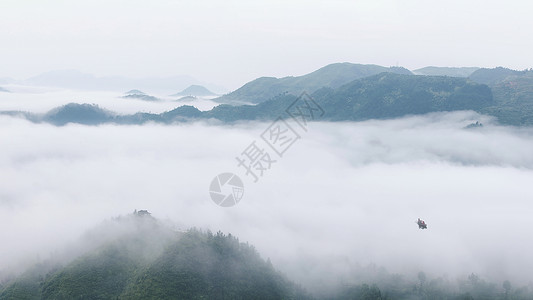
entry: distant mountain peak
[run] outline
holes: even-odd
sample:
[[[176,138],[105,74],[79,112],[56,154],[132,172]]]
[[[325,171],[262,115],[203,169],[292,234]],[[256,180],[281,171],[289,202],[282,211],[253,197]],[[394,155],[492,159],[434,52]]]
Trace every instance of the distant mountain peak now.
[[[203,86],[199,85],[191,85],[179,93],[177,93],[170,96],[216,96],[216,94],[212,92]]]
[[[156,97],[152,96],[149,95],[137,89],[133,89],[125,93],[123,97],[122,95],[122,98],[131,99],[137,99],[147,101],[159,101],[160,99]]]
[[[145,95],[147,94],[141,91],[136,89],[133,89],[125,93],[125,95]]]

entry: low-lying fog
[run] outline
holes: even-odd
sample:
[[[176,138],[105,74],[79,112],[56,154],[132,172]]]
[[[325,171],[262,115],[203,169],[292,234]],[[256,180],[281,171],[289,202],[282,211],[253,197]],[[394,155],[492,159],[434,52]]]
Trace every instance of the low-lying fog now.
[[[120,114],[133,114],[139,112],[160,113],[171,110],[182,105],[192,105],[202,111],[209,110],[219,104],[211,100],[212,97],[203,98],[179,100],[182,96],[175,96],[156,94],[145,91],[148,95],[156,97],[161,101],[150,101],[128,98],[120,98],[126,94],[114,92],[95,91],[68,90],[57,88],[26,86],[4,85],[3,87],[11,92],[0,92],[0,111],[9,111],[13,110],[22,111],[26,111],[34,113],[44,113],[54,108],[71,103],[77,103],[81,104],[85,103],[96,104],[101,107]]]
[[[525,283],[533,276],[533,217],[533,130],[498,126],[490,118],[470,112],[456,112],[391,120],[354,123],[313,123],[297,142],[267,170],[257,184],[238,166],[235,158],[255,139],[260,144],[260,135],[270,123],[249,123],[231,126],[222,126],[203,123],[172,125],[117,126],[109,125],[95,127],[72,125],[61,127],[32,123],[9,117],[0,117],[0,241],[0,269],[8,270],[20,262],[41,259],[73,242],[86,230],[98,225],[102,220],[129,213],[136,209],[148,209],[156,218],[172,220],[180,228],[196,227],[231,233],[256,246],[259,252],[292,279],[306,284],[319,277],[325,282],[338,279],[349,273],[353,266],[375,263],[391,272],[414,274],[422,270],[430,276],[462,276],[473,272],[489,280],[509,280]],[[233,172],[243,179],[245,186],[244,197],[236,207],[222,208],[211,202],[208,189],[212,178],[221,172]],[[427,220],[428,230],[419,230],[414,221],[419,217]],[[462,129],[476,120],[485,124],[482,128]]]

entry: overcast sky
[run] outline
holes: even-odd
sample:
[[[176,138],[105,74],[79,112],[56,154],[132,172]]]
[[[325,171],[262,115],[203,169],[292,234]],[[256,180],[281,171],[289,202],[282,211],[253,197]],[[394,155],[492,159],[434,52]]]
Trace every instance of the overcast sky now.
[[[205,82],[213,82],[232,90],[259,76],[281,76],[305,74],[330,63],[339,62],[370,63],[388,66],[399,65],[414,69],[429,65],[446,66],[478,66],[485,67],[504,66],[519,69],[532,67],[533,40],[530,35],[533,27],[532,4],[528,1],[492,1],[362,0],[294,1],[194,0],[156,0],[152,1],[120,0],[63,1],[59,0],[1,0],[0,8],[0,77],[26,78],[45,71],[61,69],[75,69],[97,75],[125,75],[135,77],[187,74]]]

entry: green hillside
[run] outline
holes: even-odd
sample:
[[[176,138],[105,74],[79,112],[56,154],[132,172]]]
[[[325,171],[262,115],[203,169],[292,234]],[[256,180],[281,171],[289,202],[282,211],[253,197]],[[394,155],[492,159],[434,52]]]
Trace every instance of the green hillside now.
[[[394,118],[409,115],[421,114],[442,111],[473,110],[477,111],[494,103],[491,91],[487,86],[470,82],[466,79],[440,76],[414,76],[383,73],[358,80],[343,86],[338,89],[324,89],[316,92],[313,96],[326,112],[326,119],[334,121]]]
[[[328,88],[320,89],[311,95],[325,112],[322,120],[337,121],[355,121],[375,118],[379,119],[400,117],[401,116],[441,111],[470,110],[480,110],[494,104],[491,90],[485,85],[477,84],[462,78],[404,75],[389,73],[383,73],[354,81],[336,89]],[[237,106],[221,105],[208,112],[203,113],[203,117],[215,118],[226,122],[241,120],[269,120],[286,115],[285,110],[297,97],[290,94],[284,94],[255,106],[249,105]]]
[[[518,71],[506,68],[501,67],[497,67],[492,69],[484,68],[477,70],[468,77],[473,81],[491,86],[503,81],[507,78],[513,76],[518,76],[525,75],[529,71]]]
[[[261,103],[281,94],[288,93],[295,95],[299,95],[304,91],[311,93],[323,87],[335,88],[357,79],[385,72],[404,74],[412,74],[406,68],[394,67],[389,68],[376,65],[368,65],[345,63],[337,63],[328,65],[311,73],[302,76],[292,77],[286,77],[278,79],[271,77],[262,77],[248,83],[236,90],[214,100],[224,103]]]
[[[499,67],[492,69],[481,69],[477,71],[470,76],[471,80],[488,84],[490,86],[494,96],[494,105],[481,110],[481,113],[492,115],[498,118],[501,123],[520,126],[523,125],[533,126],[533,70],[529,70],[517,71]]]
[[[93,238],[85,236],[85,240],[91,240],[101,245],[65,265],[36,266],[0,290],[0,299],[248,299],[307,299],[306,294],[274,269],[270,262],[263,260],[252,246],[241,242],[235,237],[219,232],[215,234],[192,230],[185,232],[173,232],[150,216],[131,215],[116,220],[91,234]],[[101,235],[111,235],[102,241]]]

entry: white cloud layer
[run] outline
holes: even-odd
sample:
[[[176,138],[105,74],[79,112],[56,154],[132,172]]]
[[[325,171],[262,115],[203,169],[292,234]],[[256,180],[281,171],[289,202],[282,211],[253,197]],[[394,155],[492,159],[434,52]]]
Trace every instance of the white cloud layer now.
[[[12,93],[0,93],[0,111],[25,111],[35,113],[45,113],[54,108],[71,103],[77,103],[81,104],[86,103],[96,104],[103,108],[119,114],[133,114],[138,112],[159,113],[171,110],[182,105],[192,105],[203,111],[212,109],[217,103],[209,99],[199,98],[192,100],[184,100],[178,101],[179,96],[173,96],[147,93],[158,98],[162,101],[150,101],[128,98],[122,98],[123,94],[115,92],[69,90],[54,88],[27,86],[5,85]]]
[[[432,275],[462,275],[474,272],[493,280],[509,279],[519,282],[533,277],[533,244],[530,238],[532,228],[533,130],[497,126],[490,118],[470,112],[459,112],[362,123],[315,123],[256,184],[238,167],[235,159],[269,124],[249,123],[232,126],[215,126],[202,123],[168,126],[150,124],[142,126],[64,126],[36,125],[22,120],[0,117],[0,218],[3,228],[0,232],[0,270],[8,270],[18,261],[34,261],[38,255],[42,258],[76,240],[84,231],[97,225],[104,219],[131,212],[135,209],[148,209],[156,218],[173,220],[180,228],[195,227],[232,233],[256,246],[263,257],[270,257],[274,265],[296,280],[307,284],[319,276],[325,281],[348,274],[351,266],[374,263],[393,272],[411,273],[423,270]],[[234,172],[245,181],[244,199],[234,208],[219,208],[209,198],[208,188],[212,177],[223,172]],[[475,130],[464,130],[463,126],[480,119],[486,126]],[[428,230],[419,230],[414,222],[419,216],[428,222]]]

